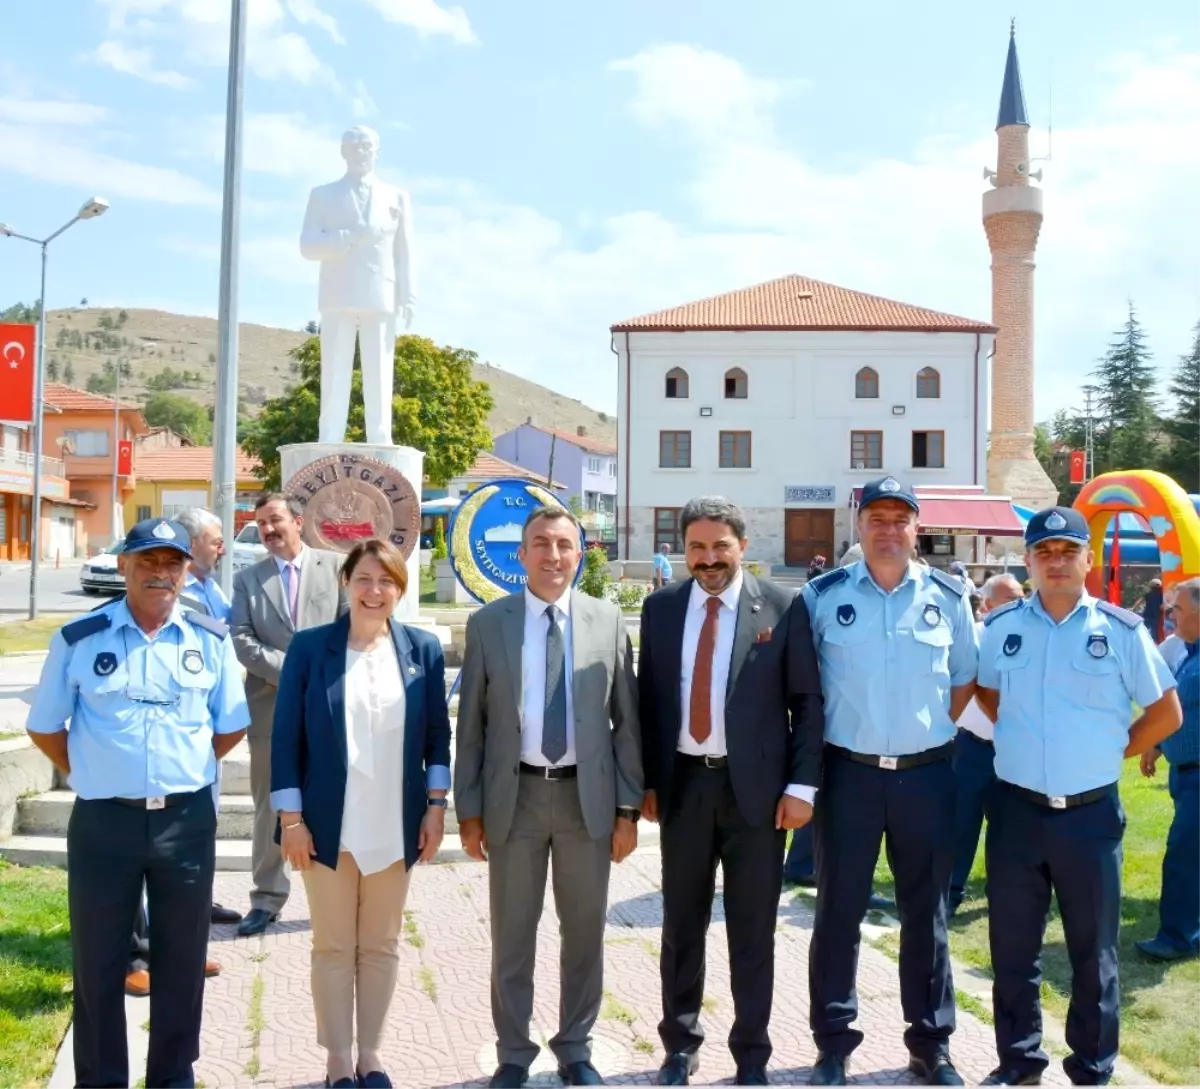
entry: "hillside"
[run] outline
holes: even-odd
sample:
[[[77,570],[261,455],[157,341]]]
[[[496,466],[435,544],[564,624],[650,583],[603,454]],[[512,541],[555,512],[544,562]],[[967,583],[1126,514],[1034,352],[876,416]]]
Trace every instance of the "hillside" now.
[[[142,400],[152,392],[148,384],[165,369],[192,374],[189,384],[173,390],[210,405],[216,386],[217,323],[213,319],[141,309],[74,308],[47,312],[46,365],[51,378],[84,389],[90,376],[103,374],[105,363],[122,364],[121,396]],[[616,444],[616,419],[496,366],[479,362],[474,369],[476,379],[489,383],[495,402],[488,422],[493,434],[502,433],[533,416],[540,425],[571,432],[584,425],[590,435]],[[284,391],[291,377],[289,352],[308,336],[303,332],[243,323],[239,332],[239,386],[245,410],[253,415],[264,401]]]

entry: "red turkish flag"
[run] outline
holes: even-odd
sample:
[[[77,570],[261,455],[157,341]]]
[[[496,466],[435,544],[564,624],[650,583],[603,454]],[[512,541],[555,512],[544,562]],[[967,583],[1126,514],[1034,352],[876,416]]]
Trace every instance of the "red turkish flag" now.
[[[131,440],[122,440],[118,442],[118,464],[117,469],[118,475],[132,475],[133,443]]]
[[[1070,484],[1081,484],[1085,483],[1085,471],[1086,473],[1085,452],[1076,450],[1070,452],[1069,479]]]
[[[0,324],[0,419],[16,422],[33,423],[34,397],[36,354],[36,326],[29,324]]]

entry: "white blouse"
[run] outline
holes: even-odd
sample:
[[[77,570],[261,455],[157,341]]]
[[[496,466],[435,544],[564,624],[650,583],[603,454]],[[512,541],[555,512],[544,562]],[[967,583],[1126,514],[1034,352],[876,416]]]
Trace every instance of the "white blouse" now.
[[[345,683],[345,709],[348,770],[339,849],[350,852],[363,875],[379,872],[404,857],[403,799],[406,696],[396,651],[390,638],[383,639],[368,653],[348,649]]]

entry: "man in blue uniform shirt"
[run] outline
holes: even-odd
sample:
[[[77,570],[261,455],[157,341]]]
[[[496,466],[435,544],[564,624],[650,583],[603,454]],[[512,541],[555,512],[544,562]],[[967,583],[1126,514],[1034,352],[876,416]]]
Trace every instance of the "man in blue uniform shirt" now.
[[[973,695],[976,669],[976,635],[965,582],[913,560],[919,505],[911,490],[889,476],[864,487],[857,521],[864,559],[810,581],[802,590],[819,656],[826,722],[824,772],[815,810],[818,898],[810,956],[810,1022],[819,1051],[811,1084],[844,1085],[848,1057],[864,1038],[852,1025],[859,1012],[855,982],[862,919],[869,898],[881,841],[886,842],[901,922],[900,979],[911,1071],[929,1085],[962,1085],[948,1054],[956,1015],[946,930],[948,889],[954,858],[955,781],[951,764],[956,720]]]
[[[225,551],[221,520],[214,514],[202,508],[194,507],[180,511],[177,521],[187,531],[190,542],[191,562],[182,593],[184,598],[193,600],[204,607],[200,610],[229,625],[232,606],[215,576],[217,565]]]
[[[1165,962],[1195,957],[1200,949],[1200,578],[1192,578],[1178,585],[1175,605],[1170,610],[1183,651],[1172,664],[1183,715],[1183,727],[1141,757],[1141,771],[1148,777],[1154,776],[1158,757],[1165,757],[1170,767],[1168,785],[1175,809],[1162,864],[1162,890],[1160,900],[1160,925],[1156,937],[1136,943],[1140,952],[1149,959]]]
[[[1070,508],[1051,507],[1032,516],[1025,529],[1026,559],[1035,594],[988,614],[980,649],[978,702],[994,721],[997,780],[986,845],[995,1026],[999,1063],[988,1084],[1038,1084],[1048,1059],[1041,1045],[1040,957],[1052,892],[1058,900],[1072,972],[1072,995],[1066,1023],[1066,1072],[1074,1084],[1107,1084],[1118,1052],[1119,1004],[1117,949],[1121,893],[1121,843],[1125,820],[1118,793],[1123,758],[1144,754],[1179,727],[1181,713],[1173,679],[1138,615],[1087,595],[1084,582],[1092,564],[1088,525],[1082,514]],[[1132,703],[1144,710],[1132,725]]]
[[[69,905],[73,955],[74,1059],[77,1086],[130,1085],[123,992],[130,928],[145,884],[155,935],[151,950],[150,1040],[145,1077],[147,1086],[193,1086],[192,1064],[198,1055],[206,952],[215,858],[215,811],[212,789],[218,762],[243,736],[249,717],[239,669],[225,625],[205,615],[181,609],[178,600],[190,559],[188,533],[178,523],[152,518],[132,527],[117,562],[126,582],[126,596],[64,626],[54,637],[26,724],[32,740],[66,776],[77,797],[67,833]]]

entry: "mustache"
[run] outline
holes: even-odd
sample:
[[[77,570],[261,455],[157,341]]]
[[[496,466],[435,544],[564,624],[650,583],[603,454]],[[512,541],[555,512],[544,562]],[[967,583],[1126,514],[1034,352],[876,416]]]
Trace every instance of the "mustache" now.
[[[175,584],[172,580],[160,578],[151,578],[143,581],[142,586],[146,589],[156,589],[175,590]]]
[[[699,564],[695,565],[694,570],[702,572],[728,570],[728,565],[724,563],[716,563],[709,565]]]

